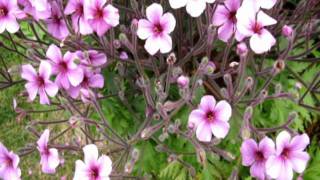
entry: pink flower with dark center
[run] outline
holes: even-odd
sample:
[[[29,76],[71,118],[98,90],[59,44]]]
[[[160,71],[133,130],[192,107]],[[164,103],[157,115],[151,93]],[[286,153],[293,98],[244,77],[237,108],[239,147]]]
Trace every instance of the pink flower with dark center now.
[[[5,146],[1,143],[0,144],[0,178],[6,180],[20,180],[21,172],[21,171],[18,165],[20,160],[18,155],[17,155],[11,151],[9,152]]]
[[[265,164],[268,158],[275,153],[275,147],[274,143],[270,138],[266,137],[261,140],[259,144],[258,144],[252,139],[248,139],[243,142],[241,146],[242,162],[243,166],[251,166],[250,171],[251,176],[261,180],[265,180]]]
[[[106,1],[107,0],[86,0],[85,3],[84,10],[85,18],[89,23],[93,29],[99,36],[103,36],[109,29],[118,25],[120,17],[118,9],[113,6],[109,4],[105,7]]]
[[[109,176],[112,170],[112,163],[111,159],[107,156],[103,155],[99,157],[98,149],[97,149],[96,145],[92,144],[88,145],[87,145],[83,148],[84,154],[84,162],[80,160],[76,160],[76,166],[75,173],[73,179],[74,180],[80,180],[78,179],[85,180],[109,180]]]
[[[151,4],[148,8],[147,6],[146,13],[147,19],[140,19],[138,23],[138,27],[137,34],[140,39],[145,40],[146,40],[145,46],[144,46],[147,51],[150,55],[154,55],[155,54],[160,50],[161,53],[167,53],[171,51],[172,47],[172,40],[169,34],[174,30],[176,23],[176,21],[174,17],[171,13],[167,13],[163,14],[163,9],[161,5],[156,3]]]
[[[258,54],[261,54],[270,50],[273,45],[275,45],[276,41],[276,40],[273,36],[265,27],[268,26],[276,24],[277,22],[276,20],[266,14],[262,11],[256,8],[256,4],[254,2],[256,1],[249,0],[245,0],[242,4],[240,8],[238,10],[236,15],[237,19],[237,30],[242,34],[247,37],[250,37],[250,46],[253,51]]]
[[[19,29],[19,25],[17,21],[17,19],[20,19],[25,17],[25,15],[19,8],[16,0],[0,0],[0,33],[2,33],[6,30],[10,33],[14,33],[18,31]]]
[[[305,169],[310,158],[309,154],[303,150],[308,146],[310,142],[309,138],[307,134],[297,135],[291,139],[290,135],[287,131],[283,131],[276,137],[276,153],[269,158],[266,163],[266,173],[272,178],[279,180],[291,180],[293,177],[293,171],[298,173],[302,173]]]
[[[65,14],[68,15],[72,14],[72,25],[75,32],[79,32],[84,35],[90,34],[93,33],[93,30],[86,19],[85,20],[84,11],[84,0],[69,0],[67,5],[64,11]]]
[[[71,97],[75,99],[81,94],[82,101],[83,100],[85,100],[89,98],[90,97],[87,97],[91,88],[103,88],[104,84],[104,79],[102,75],[93,72],[89,69],[84,67],[84,75],[83,80],[79,85],[75,87],[71,86],[68,90],[69,93]]]
[[[201,97],[201,101],[198,109],[192,111],[189,116],[188,125],[190,129],[196,129],[196,136],[199,141],[210,142],[213,135],[218,138],[224,138],[228,132],[230,127],[228,122],[232,114],[232,109],[229,103],[223,100],[216,103],[215,97],[208,95]]]
[[[26,80],[28,81],[25,86],[26,89],[29,95],[29,99],[32,101],[35,99],[37,94],[39,93],[40,97],[40,103],[43,104],[50,104],[50,102],[47,95],[51,96],[49,97],[54,97],[58,92],[58,86],[50,80],[51,72],[51,65],[48,63],[44,61],[43,60],[40,64],[39,69],[39,73],[37,73],[35,69],[29,64],[27,65],[23,65],[22,68],[21,77]]]
[[[81,52],[83,51],[77,51],[76,53],[77,57],[80,59],[81,66],[82,65],[89,67],[100,67],[106,63],[107,62],[107,58],[105,54],[103,53],[101,53],[95,50],[88,50],[88,51]]]
[[[56,79],[55,83],[56,82],[59,87],[63,87],[65,89],[69,89],[71,83],[72,86],[77,86],[82,82],[83,78],[83,71],[78,65],[74,63],[75,56],[74,53],[68,52],[67,51],[63,57],[61,51],[56,45],[52,44],[48,49],[46,53],[47,58],[48,58],[52,65],[53,69],[53,73],[57,75]]]
[[[47,0],[18,0],[19,4],[21,4],[24,8],[24,12],[32,16],[35,20],[46,19],[50,17],[51,15],[51,7],[50,2],[49,4]]]
[[[215,12],[214,12],[212,21],[213,25],[218,26],[220,26],[218,30],[218,38],[223,41],[226,42],[231,38],[232,34],[236,33],[235,34],[235,38],[239,41],[243,40],[243,35],[237,31],[236,24],[237,23],[236,14],[240,6],[240,1],[238,0],[226,0],[223,5],[218,5]]]
[[[53,174],[56,172],[55,168],[59,165],[60,161],[58,153],[58,150],[54,148],[49,148],[48,145],[50,132],[49,129],[46,129],[40,137],[38,141],[37,142],[37,149],[39,150],[41,158],[40,164],[42,165],[42,172],[49,174]]]
[[[69,31],[63,17],[58,5],[56,2],[52,2],[51,7],[51,16],[50,18],[46,20],[48,32],[54,37],[60,40],[62,40],[66,38],[69,34]]]

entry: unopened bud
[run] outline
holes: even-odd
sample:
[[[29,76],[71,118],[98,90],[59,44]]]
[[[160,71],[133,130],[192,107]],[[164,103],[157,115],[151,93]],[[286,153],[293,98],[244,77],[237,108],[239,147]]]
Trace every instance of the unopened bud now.
[[[239,64],[239,63],[235,61],[231,62],[229,65],[229,67],[234,68],[235,68],[240,65]]]
[[[249,128],[245,125],[245,127],[244,125],[241,129],[241,138],[244,140],[249,139],[251,137],[251,133]]]
[[[245,81],[245,84],[246,88],[251,89],[254,83],[254,81],[252,77],[247,77]]]
[[[181,75],[177,80],[177,82],[180,88],[184,89],[188,87],[189,83],[189,81],[190,81],[188,77],[186,76]]]
[[[239,43],[237,46],[236,53],[241,57],[243,57],[247,55],[248,53],[248,49],[247,45],[243,42]]]
[[[167,57],[167,61],[166,59],[168,65],[174,65],[177,59],[176,58],[175,54],[173,53],[172,53]]]
[[[210,60],[207,64],[206,68],[205,69],[205,74],[209,75],[213,74],[216,69],[216,65],[211,61]]]
[[[137,161],[139,159],[140,153],[139,149],[135,148],[134,148],[131,153],[131,156],[134,161]]]
[[[174,134],[176,132],[176,128],[174,124],[170,124],[168,127],[168,132],[172,134]]]
[[[275,87],[275,94],[277,95],[281,93],[282,91],[282,85],[279,83],[277,83]]]
[[[248,106],[245,111],[244,114],[243,119],[245,120],[243,121],[248,121],[250,118],[251,120],[251,118],[253,114],[253,107],[252,106]]]
[[[206,163],[206,153],[204,149],[200,147],[198,147],[196,148],[197,158],[198,162],[203,165]]]
[[[134,165],[135,164],[131,161],[130,161],[126,163],[124,169],[125,173],[131,174],[130,173],[132,172]]]
[[[167,160],[169,163],[173,162],[177,160],[177,156],[174,154],[170,154]]]
[[[274,64],[274,68],[276,73],[278,73],[284,70],[285,66],[285,61],[283,60],[277,60]]]
[[[138,20],[137,19],[133,19],[131,22],[131,30],[133,33],[137,33],[136,32],[138,28]]]
[[[121,60],[127,60],[129,58],[127,53],[125,51],[121,51],[119,56]]]
[[[113,43],[113,47],[114,45],[115,49],[119,49],[121,46],[121,44],[119,40],[114,40]]]
[[[295,85],[295,86],[297,89],[301,89],[303,86],[300,82],[296,82]]]
[[[285,25],[284,25],[282,29],[282,35],[288,38],[292,37],[293,35],[293,28],[291,26]]]
[[[128,40],[127,36],[123,33],[120,33],[119,36],[119,40],[123,43],[127,42]]]

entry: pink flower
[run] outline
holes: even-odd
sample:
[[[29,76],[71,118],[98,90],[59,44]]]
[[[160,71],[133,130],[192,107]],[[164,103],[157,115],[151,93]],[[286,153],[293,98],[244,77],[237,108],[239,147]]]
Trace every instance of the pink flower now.
[[[160,50],[161,53],[168,53],[172,48],[172,40],[170,36],[168,35],[174,30],[176,23],[176,21],[174,17],[171,13],[167,13],[163,14],[163,9],[161,5],[156,3],[151,4],[148,8],[147,6],[146,13],[147,19],[140,19],[138,23],[138,27],[137,34],[140,39],[145,40],[146,38],[145,48],[150,55],[154,55],[155,54]]]
[[[113,27],[117,26],[119,23],[120,16],[117,8],[116,8],[110,4],[106,5],[105,7],[106,1],[107,0],[86,0],[85,2],[84,11],[85,17],[93,29],[99,36],[103,36],[107,31]]]
[[[216,103],[215,97],[208,95],[201,97],[201,101],[198,109],[192,111],[189,116],[188,124],[189,128],[196,129],[196,136],[199,141],[210,142],[213,135],[218,138],[223,138],[227,135],[230,126],[228,122],[230,118],[232,113],[232,109],[229,103],[223,100]]]
[[[47,2],[47,0],[18,0],[19,4],[21,4],[24,8],[24,12],[31,15],[35,20],[46,19],[50,17],[51,15],[51,7],[50,3]]]
[[[240,1],[238,0],[226,0],[223,5],[218,5],[216,10],[213,15],[212,23],[216,26],[220,26],[218,30],[218,38],[223,41],[226,42],[230,39],[233,33],[235,33],[235,36],[238,41],[240,41],[243,39],[243,35],[237,31],[236,26],[237,19],[236,18],[236,13],[240,6]]]
[[[84,35],[90,34],[93,33],[93,30],[86,19],[85,20],[84,11],[84,0],[69,0],[67,5],[64,11],[65,14],[68,15],[72,14],[72,25],[75,31],[75,32],[79,32]]]
[[[73,180],[80,180],[78,179],[85,180],[108,180],[110,174],[112,170],[112,162],[110,158],[108,156],[104,155],[97,157],[99,156],[97,147],[93,144],[89,144],[91,145],[87,145],[83,148],[84,154],[84,162],[80,160],[76,160],[76,167],[74,176]]]
[[[24,17],[24,15],[17,5],[17,1],[15,0],[0,0],[0,33],[2,33],[6,30],[10,33],[14,33],[18,31],[19,29],[19,25],[17,21],[17,18],[20,19]]]
[[[48,49],[46,53],[46,55],[53,67],[53,73],[57,75],[56,79],[55,83],[56,82],[59,87],[64,87],[62,88],[67,89],[70,87],[70,83],[73,86],[77,86],[82,82],[83,78],[83,72],[81,68],[80,68],[74,63],[75,55],[69,51],[65,53],[63,57],[60,50],[57,46],[53,44]]]
[[[54,148],[49,148],[48,145],[50,132],[49,129],[46,129],[40,137],[38,141],[37,142],[37,149],[39,150],[41,158],[40,164],[42,165],[42,172],[49,174],[53,174],[56,172],[55,168],[59,165],[60,161],[58,153],[58,150]]]
[[[265,178],[265,164],[268,158],[275,153],[275,147],[274,143],[270,138],[266,137],[261,140],[259,144],[258,144],[252,139],[248,139],[243,142],[241,146],[242,162],[243,166],[251,166],[250,171],[251,176],[252,176],[258,179],[264,180]]]
[[[54,37],[60,40],[62,40],[66,38],[69,34],[69,31],[63,17],[58,5],[56,2],[52,2],[51,7],[51,16],[50,18],[46,20],[48,32]]]
[[[242,42],[238,44],[236,49],[236,53],[240,56],[244,57],[245,56],[248,54],[248,50],[247,45],[243,42]]]
[[[71,86],[68,90],[69,93],[72,98],[77,98],[81,92],[81,96],[82,100],[88,99],[89,92],[91,88],[103,88],[104,84],[104,79],[102,75],[94,73],[87,68],[84,68],[84,75],[83,80],[79,85],[75,87]]]
[[[94,50],[90,50],[88,51],[83,52],[81,51],[77,51],[76,54],[77,56],[80,60],[81,65],[87,66],[88,67],[99,67],[103,65],[107,62],[107,58],[105,54],[103,53],[99,53],[98,51]]]
[[[237,19],[237,28],[240,33],[247,37],[250,37],[250,46],[253,51],[258,54],[261,54],[270,50],[272,46],[276,43],[276,39],[273,36],[265,27],[268,26],[276,24],[277,22],[276,20],[266,14],[262,11],[258,9],[259,10],[256,9],[254,1],[250,0],[245,0],[242,5],[238,10],[236,15]]]
[[[18,165],[20,160],[19,161],[19,156],[14,153],[11,151],[9,152],[5,146],[1,143],[0,144],[0,178],[6,180],[20,180],[21,172],[21,171]]]
[[[51,96],[49,97],[54,97],[58,92],[58,86],[50,80],[51,72],[51,65],[45,61],[41,61],[39,68],[39,73],[36,72],[36,71],[30,64],[22,66],[22,70],[21,77],[26,80],[28,81],[25,86],[26,89],[29,95],[29,99],[32,101],[35,99],[37,94],[39,93],[40,97],[40,103],[43,104],[50,104],[50,102],[47,95]]]
[[[199,17],[204,11],[206,7],[206,3],[212,3],[216,1],[214,0],[169,0],[170,5],[173,9],[177,9],[186,6],[187,13],[193,17]]]
[[[266,173],[272,178],[279,180],[289,180],[293,178],[293,170],[298,173],[302,173],[305,169],[310,158],[307,152],[304,151],[306,147],[310,142],[309,138],[307,134],[297,135],[291,139],[290,135],[287,131],[283,131],[276,137],[276,153],[269,158],[266,163]]]
[[[189,85],[189,80],[190,82],[189,77],[181,75],[181,76],[178,77],[177,82],[180,88],[187,88]]]

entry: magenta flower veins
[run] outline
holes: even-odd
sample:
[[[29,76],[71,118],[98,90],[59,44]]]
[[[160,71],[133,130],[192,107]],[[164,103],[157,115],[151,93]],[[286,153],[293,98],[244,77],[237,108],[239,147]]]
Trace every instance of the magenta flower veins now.
[[[77,86],[82,82],[83,78],[83,71],[82,69],[78,67],[78,65],[74,63],[75,56],[74,53],[68,52],[67,51],[63,57],[61,51],[56,45],[51,45],[48,49],[46,53],[47,58],[48,58],[52,65],[53,69],[53,73],[57,75],[55,82],[56,82],[58,86],[67,89],[70,87],[70,83],[73,86]]]
[[[21,77],[26,80],[27,80],[25,87],[29,95],[29,99],[32,101],[35,99],[37,94],[39,93],[40,97],[40,103],[43,104],[50,104],[50,102],[47,95],[51,96],[49,97],[54,97],[58,92],[58,86],[50,80],[51,72],[51,66],[48,62],[44,61],[43,60],[40,64],[39,69],[39,73],[36,72],[36,71],[30,64],[22,66],[22,70]]]
[[[59,165],[60,161],[58,153],[58,150],[54,148],[49,148],[48,145],[50,132],[47,128],[40,137],[38,141],[37,142],[37,147],[40,153],[41,159],[40,163],[42,166],[42,172],[49,174],[52,174],[56,172],[55,168]]]
[[[20,180],[21,172],[21,171],[18,165],[20,160],[18,155],[14,154],[11,150],[10,153],[5,146],[1,143],[0,144],[0,179],[9,180]]]
[[[0,33],[2,33],[6,30],[11,33],[14,33],[18,31],[19,29],[19,25],[17,21],[17,18],[21,18],[24,16],[22,12],[19,8],[17,4],[17,0],[0,0]]]
[[[93,144],[89,144],[91,145],[87,145],[83,148],[84,156],[84,162],[80,160],[76,160],[76,167],[74,176],[73,180],[109,180],[109,176],[112,170],[112,163],[111,159],[107,156],[105,155],[99,156],[97,147]]]
[[[146,41],[144,46],[146,50],[150,55],[154,55],[155,54],[160,50],[161,53],[167,53],[171,51],[172,47],[172,40],[169,34],[173,31],[176,25],[176,21],[174,17],[171,13],[167,13],[163,14],[163,9],[161,5],[156,3],[151,4],[148,8],[147,6],[146,13],[147,19],[140,19],[138,23],[138,27],[137,34],[139,38]]]
[[[252,139],[248,139],[243,142],[241,148],[242,160],[242,164],[245,166],[251,166],[250,171],[251,176],[261,180],[265,180],[265,164],[267,160],[270,156],[274,154],[275,150],[275,146],[273,141],[270,138],[266,137],[261,140],[259,144],[258,144]]]
[[[232,114],[232,109],[229,103],[223,100],[216,103],[215,97],[207,95],[202,98],[198,109],[192,111],[189,116],[188,124],[189,128],[196,129],[196,136],[199,141],[210,142],[213,135],[218,138],[224,138],[228,132],[230,127],[228,122]]]
[[[52,2],[51,7],[51,17],[46,20],[48,32],[54,37],[60,40],[62,40],[68,36],[69,35],[69,31],[67,27],[66,23],[63,18],[62,14],[57,3],[56,2]]]
[[[293,177],[293,170],[298,173],[302,173],[305,169],[308,162],[310,158],[307,152],[304,151],[307,146],[310,142],[309,138],[307,134],[297,135],[291,139],[290,135],[287,131],[283,131],[276,137],[276,153],[270,157],[266,163],[266,171],[268,175],[272,178],[279,180],[291,180]]]

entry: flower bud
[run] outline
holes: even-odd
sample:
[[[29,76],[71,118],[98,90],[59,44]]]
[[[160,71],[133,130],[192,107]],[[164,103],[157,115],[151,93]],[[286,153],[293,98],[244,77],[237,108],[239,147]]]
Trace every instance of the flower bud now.
[[[158,138],[160,142],[164,142],[169,136],[167,132],[165,132],[161,134]]]
[[[273,68],[274,68],[276,74],[279,73],[284,70],[285,66],[285,61],[283,60],[277,60],[274,64]]]
[[[209,75],[213,74],[216,69],[216,68],[215,64],[211,61],[209,61],[206,66],[205,70],[205,74],[208,75]]]
[[[231,62],[229,65],[229,67],[234,68],[235,68],[240,65],[239,64],[239,63],[235,61]]]
[[[137,19],[133,19],[131,22],[131,31],[134,33],[136,33],[138,28],[138,20]]]
[[[167,160],[169,163],[176,161],[178,157],[176,157],[178,156],[174,154],[170,154]]]
[[[129,58],[127,53],[125,51],[121,51],[119,56],[121,60],[127,60]]]
[[[254,82],[253,78],[249,76],[250,77],[247,77],[245,81],[245,85],[247,89],[251,89],[254,83]]]
[[[176,58],[175,54],[173,53],[169,53],[171,54],[167,57],[167,61],[166,59],[168,65],[174,65],[177,59]]]
[[[282,35],[288,38],[292,37],[293,35],[293,28],[291,26],[285,25],[284,25],[282,29]]]
[[[197,159],[200,164],[204,165],[206,161],[206,153],[204,149],[200,147],[197,147],[196,150],[197,155]]]
[[[181,75],[177,80],[177,82],[180,88],[184,89],[188,87],[189,85],[189,81],[190,81],[188,77],[186,76]]]
[[[243,119],[245,120],[243,121],[248,121],[250,118],[251,120],[251,118],[253,114],[253,107],[252,106],[248,106],[245,111],[244,114]]]
[[[134,161],[137,161],[139,159],[140,153],[139,149],[135,148],[134,148],[131,153],[131,156]]]
[[[247,55],[248,53],[248,49],[247,45],[243,42],[239,43],[237,46],[236,53],[241,57],[243,57]]]
[[[121,46],[121,42],[118,40],[114,40],[113,43],[113,47],[114,45],[115,49],[119,49]]]
[[[124,169],[125,173],[126,173],[130,174],[132,171],[134,166],[134,162],[132,161],[130,161],[126,163]]]

